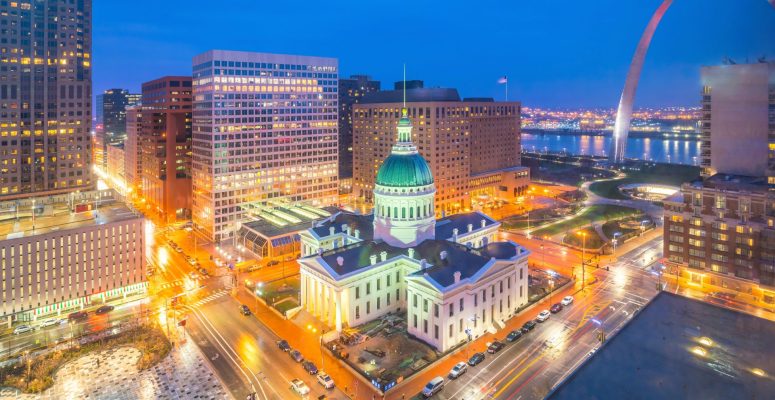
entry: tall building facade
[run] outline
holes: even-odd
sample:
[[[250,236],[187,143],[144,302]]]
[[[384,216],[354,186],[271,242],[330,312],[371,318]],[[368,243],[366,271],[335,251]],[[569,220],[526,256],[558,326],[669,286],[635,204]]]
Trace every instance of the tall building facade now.
[[[125,163],[124,167],[127,186],[131,194],[142,194],[142,174],[141,161],[142,155],[139,140],[139,135],[142,129],[142,106],[133,106],[127,108],[126,125],[127,137],[125,143]]]
[[[461,99],[455,89],[419,88],[405,91],[409,117],[416,121],[412,138],[420,154],[428,161],[436,181],[435,214],[455,213],[474,208],[474,199],[485,197],[512,200],[526,191],[529,183],[529,170],[520,166],[520,102],[494,102],[490,99]],[[401,89],[368,94],[353,108],[353,169],[353,190],[355,195],[369,202],[374,201],[375,174],[397,140],[391,132],[399,121],[403,95]]]
[[[107,160],[106,153],[109,146],[123,143],[126,137],[126,108],[140,104],[141,94],[131,94],[127,89],[110,89],[97,96],[97,101],[101,103],[99,109],[101,122],[101,129],[95,129],[95,143],[97,147],[95,150],[95,164],[104,169],[107,165]]]
[[[340,182],[347,179],[351,179],[353,175],[353,140],[352,113],[353,105],[359,103],[365,94],[380,91],[380,82],[371,79],[371,77],[366,75],[351,75],[348,79],[339,78],[339,176]]]
[[[704,176],[710,176],[719,173],[753,176],[770,176],[770,184],[775,184],[775,62],[760,62],[753,64],[738,64],[703,67],[701,70],[702,88],[701,147],[701,164]]]
[[[157,211],[159,215],[168,220],[190,218],[192,185],[191,176],[192,126],[192,79],[188,76],[167,76],[142,84],[142,101],[139,136],[141,180],[142,193],[148,205]]]
[[[215,50],[193,57],[193,223],[196,228],[217,243],[232,238],[239,228],[247,207],[253,203],[307,202],[313,205],[334,205],[338,198],[338,60],[331,58]]]
[[[92,9],[90,0],[76,2],[50,0],[29,2],[0,2],[0,68],[0,177],[0,196],[2,200],[88,189],[93,185],[90,129],[91,125],[91,43]]]

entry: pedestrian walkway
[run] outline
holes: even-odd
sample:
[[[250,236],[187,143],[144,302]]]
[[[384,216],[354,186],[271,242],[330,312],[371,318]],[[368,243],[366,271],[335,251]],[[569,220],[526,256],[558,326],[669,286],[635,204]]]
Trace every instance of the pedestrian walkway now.
[[[188,341],[173,349],[168,357],[149,370],[137,371],[136,363],[141,354],[139,350],[128,347],[124,347],[87,355],[67,364],[56,373],[53,387],[40,395],[18,395],[10,391],[0,391],[0,399],[84,399],[95,400],[196,399],[230,399],[231,397],[205,361],[193,341]]]
[[[230,292],[227,290],[220,290],[202,299],[191,304],[189,305],[192,307],[198,307],[223,296],[228,294]]]
[[[166,282],[160,285],[160,290],[162,290],[174,287],[179,287],[183,285],[183,281],[181,280],[175,280],[177,281],[167,282]]]

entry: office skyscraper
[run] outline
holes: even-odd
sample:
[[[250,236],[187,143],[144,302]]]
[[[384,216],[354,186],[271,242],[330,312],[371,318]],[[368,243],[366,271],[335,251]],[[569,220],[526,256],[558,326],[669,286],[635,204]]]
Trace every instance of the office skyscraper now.
[[[214,50],[193,57],[193,222],[195,227],[217,243],[231,238],[240,225],[247,209],[255,210],[266,203],[305,202],[314,205],[336,204],[338,196],[337,106],[338,60],[330,58]]]
[[[141,128],[138,135],[141,170],[142,192],[145,199],[164,219],[172,221],[176,219],[190,217],[191,205],[191,178],[192,88],[190,76],[167,76],[142,84]]]
[[[529,169],[520,165],[520,120],[521,106],[519,102],[495,102],[491,99],[461,99],[456,89],[416,87],[418,81],[412,81],[415,88],[406,90],[406,106],[410,118],[414,121],[413,141],[433,172],[437,192],[435,202],[437,214],[462,212],[498,199],[512,201],[524,193],[529,183]],[[395,143],[394,128],[399,120],[403,97],[402,89],[369,94],[353,107],[353,194],[371,203],[377,171]]]
[[[701,71],[702,88],[701,151],[703,174],[707,176],[719,173],[753,176],[771,176],[770,185],[775,183],[775,123],[775,62],[761,62],[753,64],[740,64],[703,67]]]
[[[140,104],[141,94],[130,94],[128,90],[124,89],[110,89],[97,96],[97,101],[101,101],[101,109],[97,110],[101,112],[102,128],[95,131],[96,138],[94,154],[95,164],[104,169],[106,165],[107,156],[106,158],[107,146],[111,145],[115,145],[123,143],[126,137],[126,108]]]
[[[68,192],[92,187],[90,127],[91,123],[91,27],[92,13],[91,0],[72,2],[50,0],[29,2],[0,2],[0,77],[0,163],[4,166],[0,171],[0,200]]]
[[[380,91],[380,82],[373,80],[368,75],[352,75],[347,79],[339,79],[339,177],[340,181],[352,178],[353,158],[352,113],[353,105],[359,103],[365,94]]]

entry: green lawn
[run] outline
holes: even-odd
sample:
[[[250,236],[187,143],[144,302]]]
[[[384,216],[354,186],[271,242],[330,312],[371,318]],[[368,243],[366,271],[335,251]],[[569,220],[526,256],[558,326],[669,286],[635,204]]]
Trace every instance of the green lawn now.
[[[669,185],[679,187],[682,183],[691,181],[698,177],[700,172],[700,168],[695,166],[671,164],[657,164],[650,167],[645,167],[640,171],[629,171],[626,178],[592,183],[589,189],[594,193],[603,197],[615,199],[625,199],[629,198],[619,192],[618,188],[620,185],[634,183],[655,183]]]
[[[533,232],[532,235],[540,236],[547,235],[551,236],[559,233],[568,231],[597,222],[607,220],[621,218],[640,213],[640,211],[633,208],[615,205],[592,205],[573,218],[562,222],[559,222]]]
[[[603,240],[597,233],[594,229],[588,227],[576,231],[572,231],[567,233],[563,239],[564,243],[566,243],[577,247],[581,247],[583,246],[587,249],[598,249],[604,245]],[[582,239],[583,238],[579,235],[575,233],[579,231],[586,233],[586,237]]]

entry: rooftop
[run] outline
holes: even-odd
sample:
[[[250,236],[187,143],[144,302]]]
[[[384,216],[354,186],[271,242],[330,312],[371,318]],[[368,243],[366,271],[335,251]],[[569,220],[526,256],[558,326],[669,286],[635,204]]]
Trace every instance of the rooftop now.
[[[500,223],[483,213],[476,211],[468,213],[454,214],[437,220],[435,230],[436,238],[443,239],[448,239],[452,238],[454,229],[457,227],[459,235],[467,233],[469,224],[473,225],[473,230],[481,229],[481,222],[484,218],[487,227]]]
[[[718,173],[703,180],[697,180],[688,184],[697,189],[705,188],[729,191],[768,192],[768,185],[766,177],[758,177],[739,175],[735,175]]]
[[[363,215],[359,215],[343,211],[336,214],[333,220],[327,219],[311,229],[320,237],[330,236],[330,228],[333,227],[335,233],[343,233],[343,224],[352,229],[353,236],[355,229],[359,231],[360,239],[369,241],[373,239],[373,214]]]
[[[461,99],[456,89],[448,88],[419,88],[413,89],[407,88],[406,93],[406,103],[423,102],[460,102]],[[364,104],[397,103],[403,102],[403,90],[388,90],[384,91],[374,92],[365,94],[359,103]]]
[[[241,224],[246,228],[266,238],[274,238],[303,231],[311,227],[315,221],[319,221],[332,215],[340,211],[335,207],[330,207],[316,208],[307,206],[299,205],[273,206],[269,207],[254,205],[246,205],[246,210],[253,216],[254,220]]]
[[[775,322],[665,292],[661,292],[651,303],[641,310],[638,315],[548,397],[554,400],[587,398],[592,399],[608,398],[615,399],[678,399],[683,398],[758,399],[771,398],[775,390],[775,358],[772,353],[775,348]]]
[[[33,231],[33,220],[29,212],[19,211],[17,220],[16,210],[4,210],[0,214],[0,239],[8,239],[22,237],[28,237],[53,232],[81,228],[141,217],[141,215],[128,208],[124,203],[117,202],[101,203],[96,211],[86,211],[77,213],[71,212],[69,208],[52,207],[44,210],[48,215],[35,215]]]

